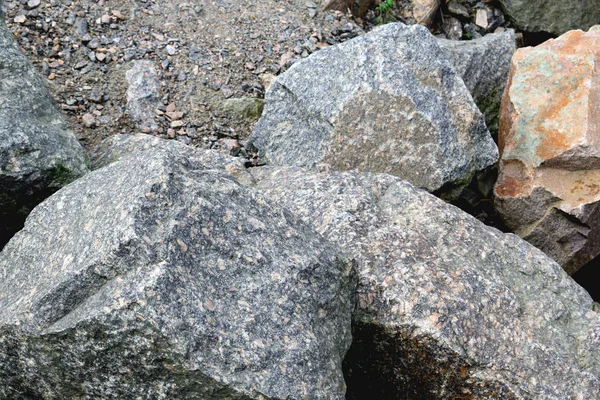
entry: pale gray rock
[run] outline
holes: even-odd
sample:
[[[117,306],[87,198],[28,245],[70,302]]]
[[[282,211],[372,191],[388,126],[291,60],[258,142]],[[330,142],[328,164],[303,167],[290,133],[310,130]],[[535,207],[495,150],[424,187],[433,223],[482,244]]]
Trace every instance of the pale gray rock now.
[[[57,108],[42,78],[28,59],[22,52],[13,35],[1,18],[0,23],[0,250],[13,234],[21,228],[27,215],[36,205],[61,187],[87,172],[85,152],[74,135],[68,128]]]
[[[600,8],[597,0],[574,0],[570,1],[558,0],[499,0],[504,11],[516,28],[526,32],[546,32],[558,36],[570,30],[579,29],[586,30],[600,22]]]
[[[274,165],[312,166],[326,164],[337,170],[358,170],[389,173],[407,179],[416,185],[449,198],[455,197],[474,174],[497,161],[498,151],[485,125],[484,119],[465,86],[436,40],[425,27],[395,23],[380,27],[361,37],[322,50],[299,62],[279,77],[267,90],[264,113],[254,129],[250,139],[267,161]]]
[[[128,85],[127,94],[127,111],[138,124],[139,129],[145,132],[153,132],[158,130],[158,126],[154,120],[155,115],[155,111],[159,104],[160,94],[160,83],[154,62],[147,60],[137,60],[132,62],[130,69],[126,73],[126,77]]]
[[[24,229],[8,243],[0,257],[0,399],[343,399],[345,390],[341,362],[350,344],[350,323],[355,281],[352,264],[337,256],[339,251],[308,226],[258,193],[241,186],[225,171],[207,168],[202,152],[198,157],[172,148],[155,148],[125,157],[76,181],[42,203],[31,214]]]
[[[497,136],[499,125],[499,113],[502,96],[507,83],[511,60],[516,48],[514,30],[507,31],[486,35],[479,39],[467,41],[457,41],[440,39],[438,43],[446,51],[456,70],[460,75],[478,107],[485,117],[486,123],[492,135]]]
[[[348,252],[357,262],[359,274],[358,305],[353,320],[353,345],[345,360],[345,370],[348,387],[347,399],[411,399],[430,400],[464,398],[477,399],[600,399],[600,317],[592,308],[592,298],[568,276],[560,266],[534,247],[512,234],[504,234],[483,224],[456,208],[396,177],[355,172],[309,173],[297,168],[264,167],[251,170],[258,182],[257,189],[315,227],[319,233]]]

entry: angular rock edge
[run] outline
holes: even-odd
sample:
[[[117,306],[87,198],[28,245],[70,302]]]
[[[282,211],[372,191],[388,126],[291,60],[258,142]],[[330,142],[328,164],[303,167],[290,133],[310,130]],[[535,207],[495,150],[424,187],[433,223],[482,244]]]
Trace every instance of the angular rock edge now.
[[[0,255],[0,398],[144,398],[265,399],[288,398],[343,399],[345,387],[341,370],[341,361],[350,343],[350,315],[353,305],[352,264],[337,257],[337,250],[301,221],[257,193],[243,187],[222,170],[210,169],[205,153],[187,154],[172,146],[139,152],[91,173],[57,192],[33,210],[25,225]]]
[[[87,169],[85,152],[74,135],[67,127],[54,102],[43,80],[27,57],[22,52],[14,36],[0,16],[0,84],[2,88],[0,98],[0,250],[13,234],[21,228],[27,215],[34,207],[61,187],[86,173]],[[4,6],[0,2],[0,10]]]

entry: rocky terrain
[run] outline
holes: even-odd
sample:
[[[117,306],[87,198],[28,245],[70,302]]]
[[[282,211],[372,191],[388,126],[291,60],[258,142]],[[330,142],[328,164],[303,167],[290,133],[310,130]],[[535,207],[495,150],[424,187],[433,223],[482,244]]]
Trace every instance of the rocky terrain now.
[[[0,399],[383,399],[424,400],[445,399],[584,400],[600,398],[600,316],[599,312],[600,198],[600,10],[593,1],[349,0],[297,1],[5,0],[0,7]]]

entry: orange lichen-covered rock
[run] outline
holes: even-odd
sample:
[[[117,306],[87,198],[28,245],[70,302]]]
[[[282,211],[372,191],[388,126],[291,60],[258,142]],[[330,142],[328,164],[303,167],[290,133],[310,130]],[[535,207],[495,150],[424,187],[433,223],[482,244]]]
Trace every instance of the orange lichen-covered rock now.
[[[501,152],[500,175],[495,187],[496,204],[507,225],[518,234],[547,253],[556,260],[571,274],[600,253],[600,25],[585,32],[579,30],[568,32],[557,39],[547,41],[539,46],[520,49],[514,54],[508,84],[503,97],[500,116],[499,147]]]

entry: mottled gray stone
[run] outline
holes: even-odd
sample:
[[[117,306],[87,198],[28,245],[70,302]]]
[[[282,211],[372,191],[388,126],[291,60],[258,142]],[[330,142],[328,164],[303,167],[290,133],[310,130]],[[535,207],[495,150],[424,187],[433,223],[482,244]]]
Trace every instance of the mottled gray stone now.
[[[250,140],[270,164],[277,165],[310,166],[328,163],[333,169],[344,170],[356,169],[373,172],[384,172],[402,177],[431,192],[435,191],[450,198],[457,195],[474,174],[497,161],[498,151],[485,125],[484,118],[473,101],[467,89],[433,36],[422,25],[411,26],[395,23],[380,27],[361,37],[322,50],[295,64],[272,84],[267,91],[265,109],[252,134]]]
[[[291,167],[283,168],[265,167],[251,170],[262,192],[314,226],[319,233],[348,252],[357,261],[359,273],[358,306],[353,319],[353,345],[344,362],[349,399],[409,399],[430,400],[463,398],[476,399],[600,399],[600,317],[592,308],[592,301],[588,294],[569,277],[558,264],[516,236],[487,227],[469,215],[400,179],[389,175],[352,172],[311,173]]]
[[[600,23],[600,8],[597,0],[573,0],[569,1],[561,0],[499,0],[506,14],[517,29],[528,32],[546,32],[558,36],[570,30],[579,29],[586,30],[592,26]]]
[[[153,132],[158,130],[158,126],[154,120],[155,115],[155,111],[159,104],[160,94],[160,84],[154,62],[149,60],[138,60],[132,62],[130,69],[126,73],[126,77],[128,85],[127,94],[127,111],[138,124],[139,129],[145,132]]]
[[[186,145],[177,141],[164,139],[145,134],[125,134],[112,136],[100,142],[91,152],[92,168],[97,169],[117,161],[123,157],[152,149],[172,150],[195,158],[196,162],[200,162],[208,168],[224,170],[234,177],[239,182],[246,185],[254,183],[253,177],[247,170],[239,158],[230,156],[218,151],[202,149]]]
[[[486,35],[479,39],[467,41],[459,41],[439,39],[438,44],[446,50],[456,70],[461,76],[479,109],[485,116],[486,123],[492,135],[497,136],[499,125],[499,113],[502,95],[506,86],[512,57],[516,49],[516,44],[513,30]]]
[[[176,148],[157,148],[139,152],[92,172],[53,195],[32,212],[24,228],[6,246],[0,258],[0,399],[57,399],[343,399],[345,390],[341,362],[350,344],[350,322],[355,284],[352,264],[337,256],[338,251],[307,225],[261,195],[241,186],[225,171],[207,168],[201,153],[199,159]]]
[[[72,132],[68,129],[42,79],[26,56],[22,52],[13,35],[1,18],[0,23],[0,250],[16,230],[20,229],[29,211],[44,199],[64,185],[87,172],[85,152]]]

